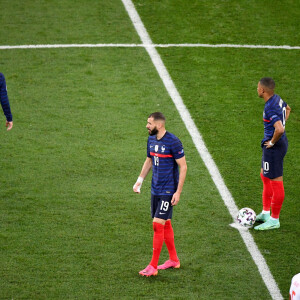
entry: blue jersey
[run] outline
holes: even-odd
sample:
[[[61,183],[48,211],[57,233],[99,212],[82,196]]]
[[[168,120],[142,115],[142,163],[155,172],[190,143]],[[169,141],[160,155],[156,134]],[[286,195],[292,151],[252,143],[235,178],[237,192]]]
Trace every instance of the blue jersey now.
[[[12,120],[12,116],[10,108],[9,100],[7,94],[7,89],[4,75],[1,72],[0,75],[0,100],[2,108],[8,122],[11,122]]]
[[[262,146],[265,141],[271,140],[273,136],[275,130],[274,125],[277,121],[281,121],[283,125],[285,128],[286,112],[287,103],[282,100],[279,95],[274,94],[265,104],[263,115],[264,131],[264,137],[262,141]],[[285,133],[282,135],[285,136]]]
[[[173,134],[168,132],[159,140],[157,140],[156,136],[149,136],[147,146],[147,157],[152,158],[152,171],[153,173],[152,178],[151,195],[171,195],[175,193],[177,189],[179,178],[179,170],[175,159],[179,159],[184,156],[184,152],[182,144],[180,140]]]

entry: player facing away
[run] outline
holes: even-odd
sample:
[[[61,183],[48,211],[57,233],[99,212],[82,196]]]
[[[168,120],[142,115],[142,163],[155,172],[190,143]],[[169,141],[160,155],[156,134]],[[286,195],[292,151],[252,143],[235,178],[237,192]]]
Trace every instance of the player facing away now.
[[[0,75],[0,100],[3,111],[6,118],[6,126],[8,131],[12,129],[13,125],[12,116],[9,101],[7,93],[7,90],[5,78],[3,74],[1,72]]]
[[[300,273],[297,273],[292,279],[289,294],[289,299],[292,300],[300,300]]]
[[[152,168],[151,201],[151,213],[153,220],[153,228],[154,232],[153,239],[153,252],[152,259],[147,267],[138,273],[143,276],[154,276],[158,274],[158,269],[179,268],[180,264],[177,254],[174,241],[174,234],[171,222],[173,207],[178,204],[186,176],[187,166],[183,148],[181,141],[173,134],[165,130],[165,118],[163,114],[159,112],[151,113],[148,118],[146,127],[149,133],[147,145],[147,157],[144,163],[140,174],[132,189],[136,193],[140,193],[141,188],[143,181]],[[166,245],[169,253],[169,259],[163,264],[158,266],[159,258],[164,241]]]
[[[275,229],[280,227],[279,216],[285,195],[283,181],[283,161],[288,148],[288,142],[285,131],[285,124],[290,114],[291,108],[283,101],[279,95],[274,94],[275,84],[274,80],[268,77],[264,77],[258,83],[257,91],[259,97],[264,99],[265,103],[263,115],[264,131],[264,137],[261,143],[262,151],[261,174],[260,174],[263,184],[263,191],[262,195],[263,209],[261,213],[257,216],[256,221],[264,223],[253,228],[256,230],[266,230]],[[270,215],[270,208],[272,214]]]

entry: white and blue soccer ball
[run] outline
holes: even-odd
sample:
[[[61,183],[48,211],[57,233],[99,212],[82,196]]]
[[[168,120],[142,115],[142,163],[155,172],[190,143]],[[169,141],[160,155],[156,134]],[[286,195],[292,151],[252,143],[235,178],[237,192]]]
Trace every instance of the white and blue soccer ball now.
[[[254,224],[256,219],[256,214],[253,209],[245,207],[245,208],[240,209],[237,218],[237,220],[240,225],[246,227],[246,228],[250,228],[253,227]]]

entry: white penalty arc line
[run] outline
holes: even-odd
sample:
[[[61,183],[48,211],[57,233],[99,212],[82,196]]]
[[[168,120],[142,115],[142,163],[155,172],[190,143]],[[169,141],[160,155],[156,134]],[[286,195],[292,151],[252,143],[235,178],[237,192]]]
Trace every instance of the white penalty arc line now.
[[[0,50],[26,49],[40,49],[63,48],[123,48],[133,48],[137,47],[146,48],[167,48],[178,47],[185,48],[183,47],[190,48],[235,48],[258,49],[267,49],[296,50],[300,50],[300,46],[278,45],[280,46],[268,45],[249,45],[227,44],[190,44],[192,43],[182,44],[129,44],[123,43],[117,44],[110,43],[104,44],[98,43],[100,44],[56,44],[18,45],[4,45],[0,46]]]
[[[150,47],[145,45],[152,45],[152,42],[131,0],[122,0],[131,20],[155,67],[165,86],[177,109],[186,127],[189,132],[196,147],[214,182],[221,196],[233,219],[238,215],[238,209],[230,192],[225,184],[223,179],[203,140],[203,139],[191,117],[191,116],[173,82],[162,60],[155,47]],[[260,252],[252,236],[249,231],[239,230],[241,236],[258,269],[265,284],[268,289],[270,294],[273,299],[283,299],[279,289],[272,275],[264,258]]]

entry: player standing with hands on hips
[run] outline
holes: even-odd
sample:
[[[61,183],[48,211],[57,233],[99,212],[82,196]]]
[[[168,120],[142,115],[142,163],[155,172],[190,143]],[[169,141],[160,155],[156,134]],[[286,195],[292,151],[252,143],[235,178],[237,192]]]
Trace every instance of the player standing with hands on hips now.
[[[261,178],[263,182],[263,191],[262,195],[263,205],[263,211],[257,216],[256,221],[265,223],[253,228],[256,230],[266,230],[275,229],[280,227],[279,216],[284,199],[283,170],[283,161],[288,148],[288,141],[285,132],[285,124],[290,114],[291,108],[281,99],[279,95],[274,94],[275,84],[274,80],[268,77],[264,77],[258,83],[257,91],[259,97],[264,99],[265,103],[263,116],[264,128],[264,137],[261,143],[262,153]],[[270,208],[272,213],[270,217]]]
[[[147,156],[137,181],[133,187],[134,193],[140,193],[142,182],[152,168],[151,203],[151,213],[153,220],[153,228],[154,232],[153,241],[153,254],[152,259],[148,266],[143,270],[138,273],[143,276],[154,276],[158,274],[158,269],[179,268],[180,262],[177,256],[174,240],[174,234],[171,222],[173,207],[178,204],[187,172],[187,166],[183,148],[181,141],[174,135],[165,130],[165,117],[161,112],[156,112],[151,114],[148,118],[146,127],[149,133],[147,145]],[[163,264],[158,266],[159,257],[163,244],[164,241],[169,253],[170,259]]]
[[[0,74],[0,100],[1,104],[4,114],[6,117],[6,126],[8,131],[12,129],[13,125],[12,116],[9,101],[7,93],[7,90],[5,78],[3,74],[1,72]]]

